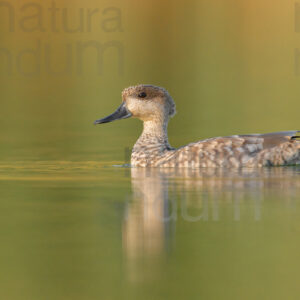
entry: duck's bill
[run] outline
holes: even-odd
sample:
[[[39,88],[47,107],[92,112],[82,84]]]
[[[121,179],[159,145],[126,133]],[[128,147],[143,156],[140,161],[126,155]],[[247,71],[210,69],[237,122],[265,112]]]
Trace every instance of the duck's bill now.
[[[95,125],[98,124],[108,123],[113,121],[128,118],[132,116],[132,115],[127,109],[124,102],[118,107],[118,108],[115,112],[108,116],[104,118],[96,120],[94,123]]]

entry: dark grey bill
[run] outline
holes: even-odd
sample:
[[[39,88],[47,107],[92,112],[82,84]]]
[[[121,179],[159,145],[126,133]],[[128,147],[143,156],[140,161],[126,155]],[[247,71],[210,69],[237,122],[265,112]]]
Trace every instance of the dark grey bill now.
[[[132,116],[132,115],[127,109],[124,102],[117,108],[117,109],[115,112],[108,116],[104,118],[96,120],[94,123],[95,125],[98,124],[106,123],[111,122],[117,120],[128,118]]]

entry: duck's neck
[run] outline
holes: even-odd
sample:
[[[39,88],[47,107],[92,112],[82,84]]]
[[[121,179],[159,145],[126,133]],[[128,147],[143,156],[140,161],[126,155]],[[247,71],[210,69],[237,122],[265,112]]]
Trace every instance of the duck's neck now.
[[[143,131],[141,135],[134,146],[133,150],[141,152],[139,151],[149,150],[153,151],[162,152],[166,150],[170,150],[171,148],[169,144],[168,139],[167,131],[168,121],[154,121],[150,120],[148,121],[144,121],[143,127]]]

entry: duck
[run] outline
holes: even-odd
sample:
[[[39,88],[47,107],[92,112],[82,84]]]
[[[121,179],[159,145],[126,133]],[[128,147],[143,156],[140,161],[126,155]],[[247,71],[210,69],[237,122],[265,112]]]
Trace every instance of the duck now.
[[[293,165],[300,164],[300,151],[299,130],[275,132],[262,134],[256,134],[236,135],[210,138],[187,144],[178,148],[171,147],[168,141],[168,136],[167,129],[169,120],[176,114],[176,106],[174,100],[166,89],[156,86],[148,84],[140,84],[138,85],[129,87],[123,90],[122,95],[122,102],[115,112],[103,118],[95,120],[94,124],[103,124],[118,120],[126,119],[131,117],[140,119],[143,123],[143,131],[133,147],[131,155],[130,167],[189,168],[217,168],[222,167],[229,168],[278,166]]]

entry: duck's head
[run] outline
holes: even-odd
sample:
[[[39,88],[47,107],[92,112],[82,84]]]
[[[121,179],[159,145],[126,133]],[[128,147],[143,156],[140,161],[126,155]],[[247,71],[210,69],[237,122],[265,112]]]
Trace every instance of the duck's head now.
[[[115,112],[108,116],[104,118],[95,121],[94,124],[99,124],[111,122],[117,120],[133,117],[141,119],[143,121],[150,121],[165,122],[176,113],[175,104],[173,100],[167,91],[163,88],[151,85],[137,85],[124,89],[122,93],[122,103]]]

